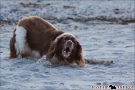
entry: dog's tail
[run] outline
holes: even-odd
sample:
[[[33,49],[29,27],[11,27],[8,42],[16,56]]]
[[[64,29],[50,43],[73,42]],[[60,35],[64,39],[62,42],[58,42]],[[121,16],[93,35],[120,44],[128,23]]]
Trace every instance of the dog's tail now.
[[[15,36],[16,27],[13,32],[13,36],[10,40],[9,47],[10,45],[10,56],[9,54],[8,59],[15,58],[16,58],[16,52],[15,45],[16,39],[15,41],[16,34]]]
[[[114,64],[114,61],[112,60],[109,61],[103,60],[90,59],[85,59],[86,64],[98,64],[107,65]]]

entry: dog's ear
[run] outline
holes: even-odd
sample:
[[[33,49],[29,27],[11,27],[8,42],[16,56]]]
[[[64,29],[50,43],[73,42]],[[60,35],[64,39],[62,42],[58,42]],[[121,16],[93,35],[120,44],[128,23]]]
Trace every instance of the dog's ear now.
[[[46,60],[51,60],[55,53],[57,48],[56,47],[56,43],[53,42],[52,41],[48,51],[46,55]]]
[[[85,65],[85,61],[83,57],[82,51],[82,47],[78,41],[77,40],[76,52],[75,53],[75,57],[76,63],[80,65],[80,66],[84,66]]]
[[[48,51],[46,55],[46,60],[51,60],[55,54],[58,49],[58,45],[59,45],[61,39],[58,39],[57,42],[53,41],[52,41]]]

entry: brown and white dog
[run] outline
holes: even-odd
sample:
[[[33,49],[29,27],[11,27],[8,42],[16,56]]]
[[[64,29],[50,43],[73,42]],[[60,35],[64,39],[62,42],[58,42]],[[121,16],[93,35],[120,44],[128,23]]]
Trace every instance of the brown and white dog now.
[[[66,33],[60,30],[58,30],[52,25],[48,22],[41,18],[36,16],[29,16],[31,17],[27,17],[20,20],[17,25],[13,32],[13,36],[10,41],[10,52],[9,59],[12,58],[28,58],[32,59],[37,60],[43,56],[44,55],[46,55],[46,61],[51,65],[52,58],[54,57],[56,58],[58,63],[65,63],[69,65],[73,65],[76,64],[80,66],[84,66],[85,65],[85,61],[82,54],[82,48],[80,44],[74,35],[70,34],[71,33]]]

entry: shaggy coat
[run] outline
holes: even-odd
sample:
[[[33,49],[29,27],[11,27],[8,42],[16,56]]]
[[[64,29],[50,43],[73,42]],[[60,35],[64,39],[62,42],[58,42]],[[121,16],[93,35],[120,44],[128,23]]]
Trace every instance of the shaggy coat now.
[[[85,61],[82,54],[82,48],[80,44],[76,38],[75,37],[75,36],[69,33],[66,33],[60,30],[57,30],[55,27],[45,20],[39,17],[35,16],[29,16],[31,17],[27,17],[20,20],[17,25],[13,32],[13,36],[10,40],[10,53],[9,58],[28,58],[36,60],[40,58],[44,55],[46,55],[46,60],[51,62],[52,58],[55,57],[56,57],[59,63],[67,61],[66,62],[66,64],[72,65],[73,64],[77,64],[84,67]]]

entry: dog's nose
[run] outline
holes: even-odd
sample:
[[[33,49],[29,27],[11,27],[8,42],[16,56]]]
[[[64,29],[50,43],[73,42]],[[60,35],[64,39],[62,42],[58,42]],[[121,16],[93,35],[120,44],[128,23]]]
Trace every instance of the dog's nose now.
[[[67,43],[68,45],[72,45],[72,41],[70,39]]]

